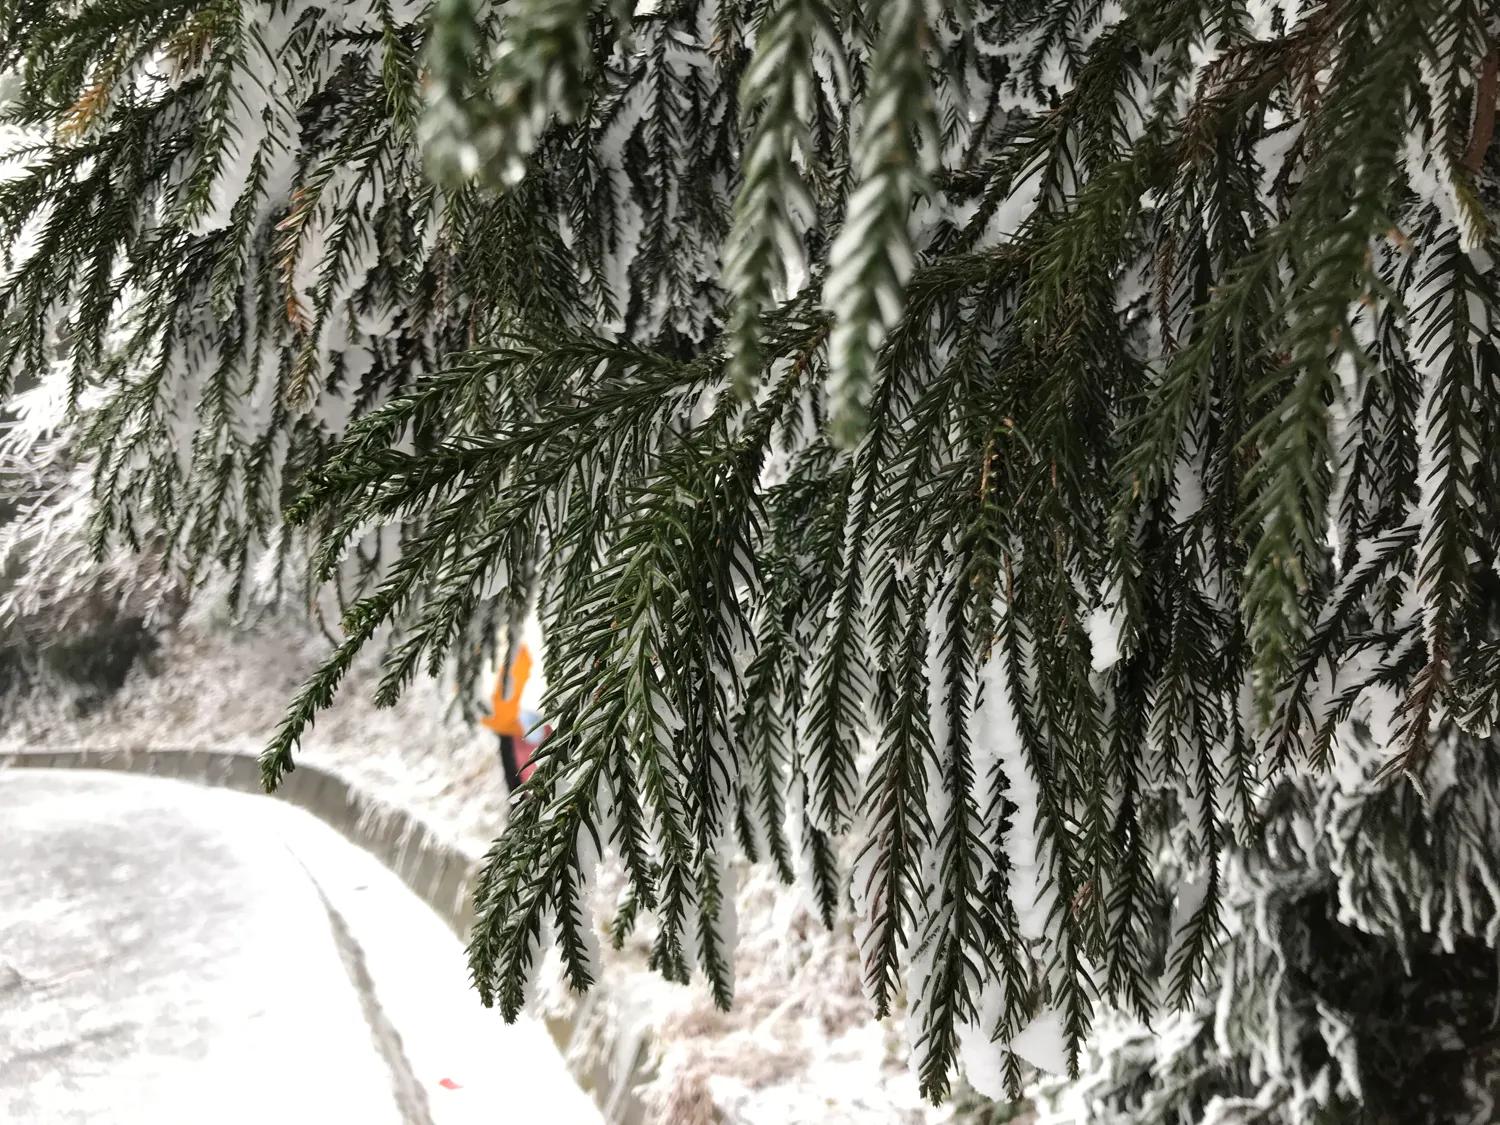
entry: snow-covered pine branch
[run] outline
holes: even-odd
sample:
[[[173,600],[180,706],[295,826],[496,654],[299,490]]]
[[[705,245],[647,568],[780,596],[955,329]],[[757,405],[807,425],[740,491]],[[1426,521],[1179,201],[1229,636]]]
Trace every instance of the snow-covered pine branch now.
[[[552,737],[485,867],[470,958],[480,991],[513,1016],[548,940],[580,989],[602,971],[585,903],[597,864],[613,853],[628,876],[616,932],[654,914],[656,966],[675,980],[700,972],[723,1005],[733,991],[732,849],[804,881],[829,925],[852,903],[875,1007],[908,1006],[917,1073],[935,1099],[961,1070],[986,1092],[1016,1091],[1029,1065],[1072,1068],[1099,1008],[1145,1020],[1167,1001],[1194,1052],[1211,1038],[1203,996],[1223,998],[1211,1034],[1253,1061],[1214,1078],[1225,1106],[1265,1101],[1285,1117],[1365,1098],[1357,1021],[1330,1010],[1305,1018],[1342,1070],[1314,1088],[1271,1033],[1295,987],[1268,911],[1334,878],[1337,924],[1384,941],[1412,925],[1449,953],[1459,933],[1495,949],[1495,880],[1464,832],[1493,845],[1493,721],[1500,708],[1500,355],[1495,348],[1495,14],[1475,0],[1009,1],[941,7],[909,0],[580,3],[378,0],[0,0],[0,64],[18,76],[6,119],[28,138],[0,186],[0,388],[41,381],[71,412],[63,441],[91,491],[86,540],[101,551],[149,545],[184,583],[228,570],[242,594],[297,567],[344,592],[343,642],[298,695],[262,761],[272,785],[363,645],[389,644],[379,702],[392,702],[420,666],[471,672],[531,612],[543,619]],[[1455,869],[1400,854],[1401,827],[1465,858]],[[1346,872],[1352,856],[1379,876],[1368,890]]]

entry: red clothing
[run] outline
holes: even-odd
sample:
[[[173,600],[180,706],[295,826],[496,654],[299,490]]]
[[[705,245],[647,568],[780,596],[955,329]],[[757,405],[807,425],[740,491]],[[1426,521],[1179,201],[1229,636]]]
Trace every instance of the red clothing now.
[[[535,716],[523,716],[521,709],[521,696],[529,675],[532,661],[528,648],[523,644],[518,646],[510,671],[510,691],[505,691],[506,674],[503,668],[497,678],[491,705],[492,714],[481,719],[481,724],[500,735],[502,754],[507,756],[507,774],[513,772],[517,781],[523,782],[529,778],[534,768],[532,759],[541,740],[551,732],[549,726],[534,740],[528,737],[529,728],[535,724]]]

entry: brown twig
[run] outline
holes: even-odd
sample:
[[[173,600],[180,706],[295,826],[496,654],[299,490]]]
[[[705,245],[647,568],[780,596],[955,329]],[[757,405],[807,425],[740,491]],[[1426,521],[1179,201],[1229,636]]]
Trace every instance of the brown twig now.
[[[1478,78],[1475,95],[1474,125],[1470,143],[1464,159],[1464,165],[1472,175],[1479,172],[1493,136],[1496,122],[1497,82],[1500,78],[1500,46],[1494,46],[1485,57]]]

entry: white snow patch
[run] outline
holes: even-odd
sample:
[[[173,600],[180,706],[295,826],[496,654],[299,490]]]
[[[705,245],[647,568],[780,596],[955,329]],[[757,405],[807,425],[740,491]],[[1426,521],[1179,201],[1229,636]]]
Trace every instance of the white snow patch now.
[[[1086,628],[1091,648],[1091,664],[1094,671],[1100,673],[1106,671],[1118,662],[1121,654],[1120,647],[1118,605],[1101,605],[1091,610],[1086,621]]]
[[[1039,1069],[1056,1074],[1067,1073],[1067,1038],[1061,1009],[1047,1008],[1037,1015],[1011,1042],[1011,1049],[1019,1056]]]

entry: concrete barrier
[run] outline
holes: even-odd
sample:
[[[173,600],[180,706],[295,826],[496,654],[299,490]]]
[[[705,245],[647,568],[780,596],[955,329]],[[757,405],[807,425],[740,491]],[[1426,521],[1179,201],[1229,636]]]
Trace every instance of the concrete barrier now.
[[[471,889],[483,856],[441,835],[416,815],[365,792],[338,774],[301,763],[284,781],[276,795],[316,816],[352,842],[374,855],[466,942],[473,917]],[[612,1125],[644,1125],[648,1117],[637,1090],[651,1067],[649,1037],[642,1034],[640,1021],[619,1010],[597,983],[588,996],[575,998],[568,1014],[544,1020],[575,1078]],[[0,754],[0,767],[115,770],[181,780],[254,794],[262,793],[258,763],[253,757],[229,751],[143,748],[114,750],[59,749]]]

